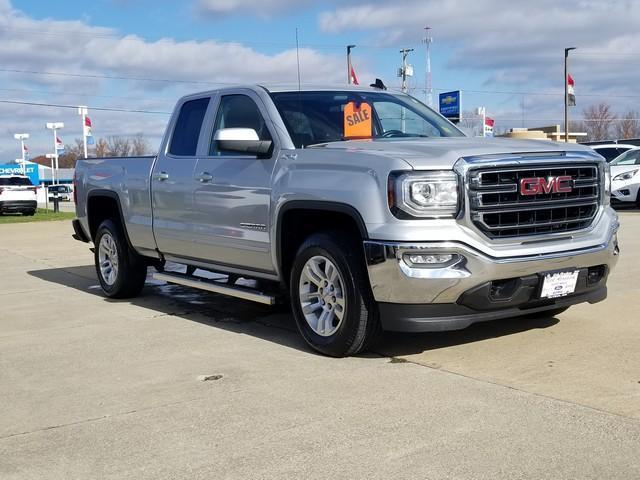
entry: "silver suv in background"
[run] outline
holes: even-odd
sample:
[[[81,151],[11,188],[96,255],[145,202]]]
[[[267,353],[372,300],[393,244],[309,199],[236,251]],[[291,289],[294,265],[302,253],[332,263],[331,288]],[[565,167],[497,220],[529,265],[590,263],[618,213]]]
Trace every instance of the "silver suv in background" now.
[[[411,96],[373,89],[324,87],[285,88],[262,85],[219,89],[186,96],[178,101],[156,157],[78,160],[76,171],[77,215],[74,238],[93,243],[96,269],[104,294],[117,299],[139,295],[149,266],[155,266],[157,279],[268,304],[290,300],[298,330],[312,348],[332,356],[352,355],[370,347],[386,331],[422,332],[461,329],[475,322],[538,313],[554,315],[577,303],[602,301],[606,296],[606,280],[618,257],[617,215],[610,207],[610,174],[608,164],[589,147],[548,142],[469,138],[448,121]],[[182,265],[182,270],[165,270],[166,261]],[[225,274],[222,280],[212,280],[210,272]],[[250,289],[240,278],[253,279]]]

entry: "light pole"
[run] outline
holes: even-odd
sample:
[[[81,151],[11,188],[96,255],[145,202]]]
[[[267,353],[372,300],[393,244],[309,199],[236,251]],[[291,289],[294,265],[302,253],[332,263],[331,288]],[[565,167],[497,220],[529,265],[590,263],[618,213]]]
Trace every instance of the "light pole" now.
[[[569,52],[576,49],[576,47],[569,47],[564,49],[564,109],[565,139],[565,143],[568,143],[568,133],[569,129],[568,114],[568,58]]]
[[[57,145],[57,130],[64,128],[64,122],[46,122],[46,128],[53,131],[53,138],[54,152],[52,157],[55,161],[55,167],[52,163],[52,184],[54,184],[58,176],[58,165],[59,159]]]
[[[87,135],[86,118],[88,114],[88,106],[78,106],[78,114],[81,116],[82,120],[83,143],[84,149],[84,156],[85,160],[88,156],[87,149]]]
[[[24,145],[24,141],[29,138],[29,134],[27,133],[17,133],[13,135],[15,139],[20,141],[21,143],[21,157],[22,171],[23,175],[26,175],[26,161]]]
[[[402,84],[401,89],[403,93],[407,93],[408,89],[407,84],[407,77],[412,76],[413,74],[413,67],[407,64],[407,60],[408,54],[415,49],[401,49],[400,52],[402,56],[402,65],[398,71],[398,75],[402,80]]]
[[[348,45],[347,48],[347,65],[348,73],[347,71],[348,77],[348,84],[352,84],[352,68],[351,53],[352,49],[356,47],[356,45]]]

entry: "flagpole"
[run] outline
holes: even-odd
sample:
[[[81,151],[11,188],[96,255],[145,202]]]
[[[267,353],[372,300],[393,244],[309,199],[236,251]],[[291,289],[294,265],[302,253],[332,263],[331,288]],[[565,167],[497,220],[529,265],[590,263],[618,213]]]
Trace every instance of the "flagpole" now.
[[[347,48],[347,60],[348,80],[348,84],[352,84],[352,68],[351,53],[352,49],[356,47],[356,45],[348,45]]]
[[[88,113],[88,108],[85,106],[79,106],[78,108],[78,112],[81,116],[82,120],[83,145],[84,151],[84,159],[88,158],[87,142],[86,129],[86,117]]]
[[[565,143],[568,143],[569,133],[568,108],[568,59],[569,51],[577,49],[575,47],[564,48],[564,127],[565,131],[564,138]]]

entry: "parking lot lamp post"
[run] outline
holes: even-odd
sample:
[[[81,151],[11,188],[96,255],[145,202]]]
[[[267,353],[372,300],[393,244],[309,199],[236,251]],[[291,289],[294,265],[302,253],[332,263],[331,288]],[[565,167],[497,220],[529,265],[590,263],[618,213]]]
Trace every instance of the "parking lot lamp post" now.
[[[21,156],[22,174],[26,176],[26,161],[24,141],[29,138],[29,134],[27,133],[17,133],[13,135],[15,139],[20,141],[21,143]]]
[[[57,130],[64,128],[64,122],[46,122],[46,128],[53,131],[54,153],[55,166],[56,167],[52,166],[52,184],[55,184],[55,180],[57,179],[58,175],[58,163],[59,159],[57,145]]]

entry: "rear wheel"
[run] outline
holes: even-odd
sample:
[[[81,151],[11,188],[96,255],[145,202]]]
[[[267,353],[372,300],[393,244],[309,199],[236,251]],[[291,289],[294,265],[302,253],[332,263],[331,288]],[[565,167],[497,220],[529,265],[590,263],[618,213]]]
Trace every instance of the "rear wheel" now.
[[[290,292],[292,308],[298,329],[305,340],[312,348],[324,354],[337,357],[353,355],[367,348],[377,337],[379,332],[378,309],[371,292],[360,246],[357,241],[342,232],[324,232],[311,235],[300,247],[293,265],[290,281]]]
[[[112,220],[105,220],[98,229],[94,240],[95,248],[94,256],[97,274],[103,291],[109,298],[129,298],[137,296],[143,287],[146,279],[147,266],[143,259],[131,250],[120,226]]]
[[[35,214],[35,210],[27,210],[29,211],[24,211],[22,212],[24,216],[33,216]]]

